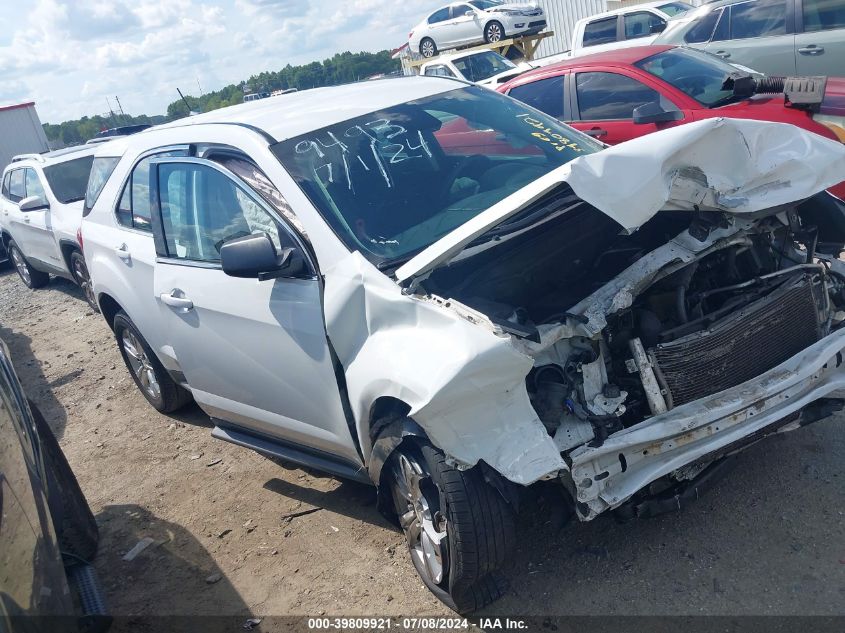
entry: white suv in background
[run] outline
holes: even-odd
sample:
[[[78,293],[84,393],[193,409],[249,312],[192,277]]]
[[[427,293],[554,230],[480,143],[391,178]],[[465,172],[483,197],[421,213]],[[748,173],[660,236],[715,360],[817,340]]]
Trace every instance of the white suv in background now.
[[[538,33],[547,27],[544,10],[536,4],[515,4],[503,2],[499,0],[469,0],[465,2],[456,2],[441,8],[431,14],[414,27],[409,36],[409,48],[427,58],[436,56],[439,51],[477,43],[493,43],[512,37],[523,36]]]
[[[95,309],[97,305],[91,293],[87,270],[78,237],[83,205],[93,157],[96,147],[83,145],[43,154],[26,154],[15,157],[3,172],[0,205],[0,240],[24,284],[30,288],[39,288],[47,284],[51,273],[74,281],[81,286],[90,305]]]
[[[660,0],[653,2],[639,4],[595,15],[579,20],[574,27],[571,45],[571,57],[625,47],[649,45],[665,30],[670,19],[695,8],[690,4],[679,0]]]

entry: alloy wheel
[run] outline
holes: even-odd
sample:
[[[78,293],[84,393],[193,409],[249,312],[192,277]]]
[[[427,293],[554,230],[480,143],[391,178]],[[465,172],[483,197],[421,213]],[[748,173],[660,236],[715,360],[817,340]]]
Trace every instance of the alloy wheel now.
[[[440,584],[444,578],[444,570],[447,564],[447,548],[448,544],[446,518],[441,512],[432,509],[432,501],[425,495],[427,489],[433,500],[438,493],[433,483],[414,459],[404,454],[400,454],[395,468],[394,485],[394,492],[400,524],[405,534],[415,566],[421,574],[425,574],[430,582],[435,585]]]
[[[126,354],[130,366],[142,389],[152,398],[157,399],[161,398],[161,390],[155,375],[155,371],[147,356],[137,338],[129,329],[123,331],[121,340],[123,348]]]
[[[422,43],[422,55],[425,57],[433,57],[435,53],[435,48],[434,44],[431,40],[427,40]]]
[[[16,248],[12,248],[11,253],[12,259],[17,271],[27,286],[31,285],[31,277],[26,263],[20,251]]]
[[[501,27],[497,24],[490,24],[487,28],[487,38],[489,42],[499,42],[502,38],[502,32]]]

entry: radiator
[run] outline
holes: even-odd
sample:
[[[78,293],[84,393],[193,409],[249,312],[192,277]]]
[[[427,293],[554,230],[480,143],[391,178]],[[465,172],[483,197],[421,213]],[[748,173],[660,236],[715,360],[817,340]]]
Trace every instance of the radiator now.
[[[688,335],[668,343],[660,344],[649,350],[665,388],[670,392],[673,406],[677,406],[740,384],[771,369],[820,339],[824,325],[820,317],[821,308],[826,305],[824,285],[816,275],[802,275],[797,279],[786,282],[768,295],[714,324],[707,330]]]

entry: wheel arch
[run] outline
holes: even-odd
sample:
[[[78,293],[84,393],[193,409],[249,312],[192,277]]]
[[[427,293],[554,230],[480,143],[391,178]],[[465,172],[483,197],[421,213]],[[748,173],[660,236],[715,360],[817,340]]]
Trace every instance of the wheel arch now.
[[[74,251],[82,253],[81,249],[78,243],[72,241],[67,239],[62,239],[59,243],[61,255],[64,263],[68,271],[73,275],[73,270],[71,264],[71,257]]]
[[[112,330],[114,329],[114,320],[117,313],[123,310],[122,306],[110,295],[106,293],[101,293],[97,298],[97,302],[100,307],[101,313]]]

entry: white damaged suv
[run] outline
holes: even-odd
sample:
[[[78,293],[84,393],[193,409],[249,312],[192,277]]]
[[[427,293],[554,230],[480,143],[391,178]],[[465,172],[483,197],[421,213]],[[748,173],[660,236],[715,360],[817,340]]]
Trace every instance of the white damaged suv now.
[[[214,419],[214,437],[378,487],[381,507],[403,527],[415,568],[431,591],[460,613],[475,610],[501,594],[500,570],[516,537],[514,517],[520,489],[540,480],[557,480],[580,521],[612,510],[624,517],[645,516],[682,505],[718,472],[728,456],[769,434],[798,428],[841,409],[845,398],[845,272],[837,257],[845,244],[845,205],[823,191],[843,178],[845,146],[787,125],[715,119],[676,128],[608,149],[524,104],[482,88],[447,79],[414,77],[311,90],[210,112],[115,141],[97,151],[82,234],[94,293],[136,384],[158,411],[173,411],[192,398]]]

